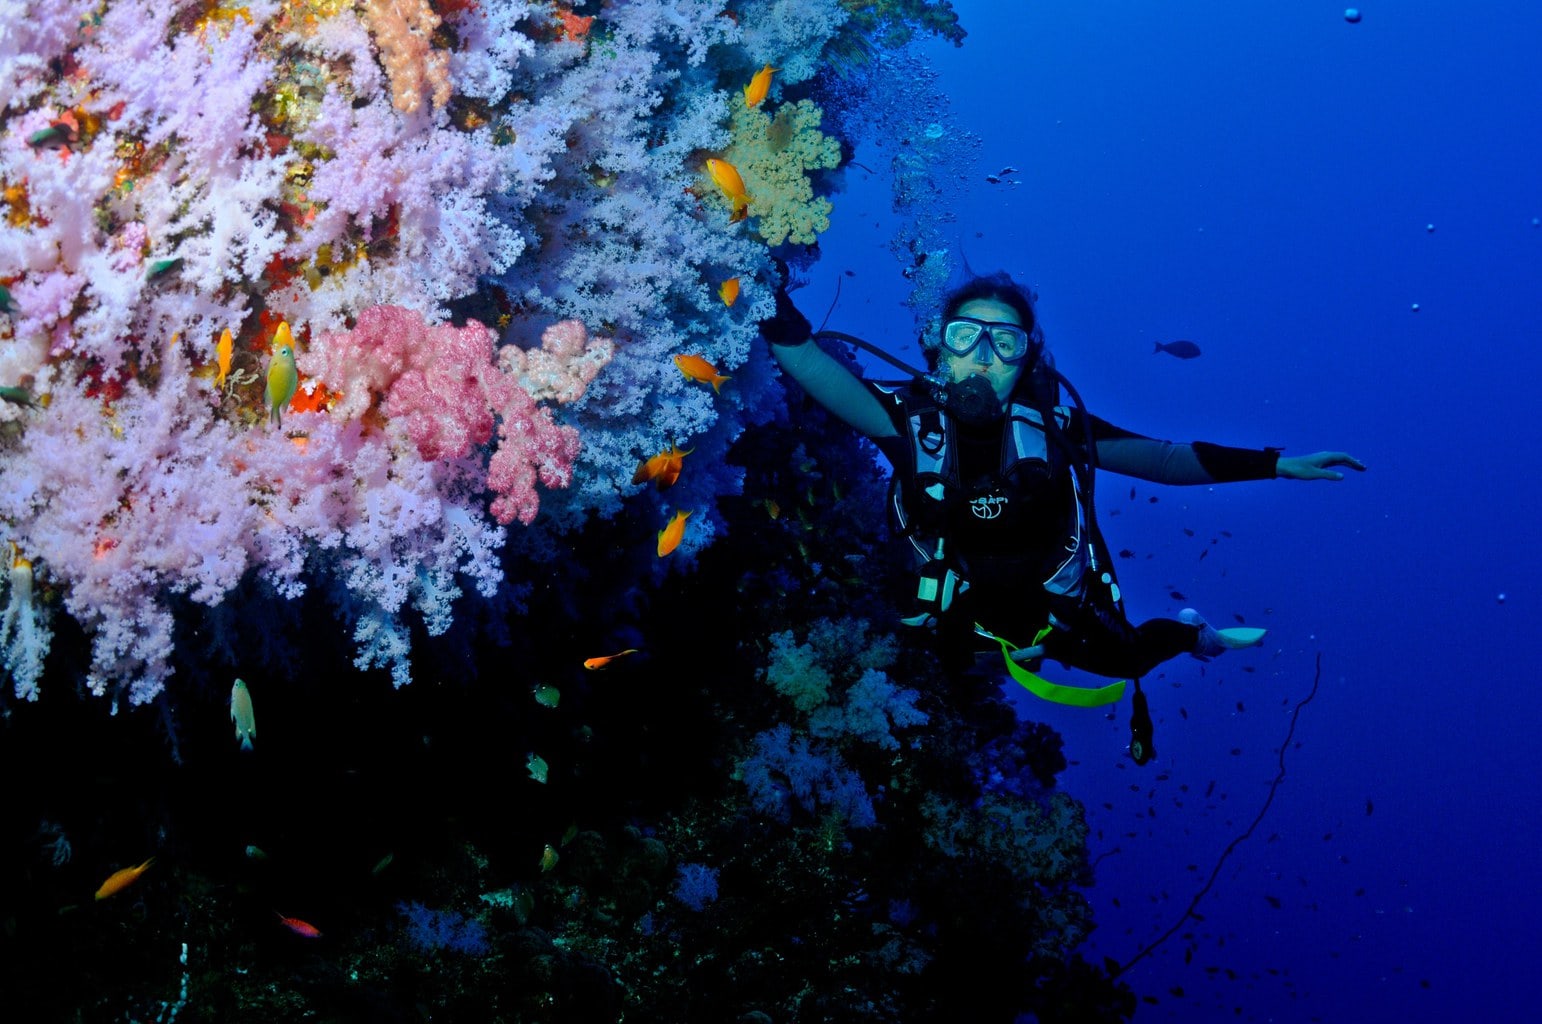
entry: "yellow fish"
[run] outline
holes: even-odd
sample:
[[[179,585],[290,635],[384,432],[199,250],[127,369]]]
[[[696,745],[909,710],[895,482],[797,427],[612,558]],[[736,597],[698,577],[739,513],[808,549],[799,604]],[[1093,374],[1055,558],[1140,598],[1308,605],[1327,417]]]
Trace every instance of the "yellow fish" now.
[[[255,733],[255,719],[252,699],[247,686],[242,679],[237,678],[232,686],[230,719],[235,722],[235,734],[243,750],[252,750]]]
[[[720,298],[726,306],[731,307],[738,297],[740,290],[739,278],[735,276],[727,279],[720,285],[717,292]]]
[[[693,513],[681,510],[676,512],[674,516],[664,529],[659,532],[658,536],[657,553],[659,557],[667,556],[677,548],[683,539],[686,518]]]
[[[715,391],[720,391],[720,384],[732,378],[730,376],[719,374],[716,368],[700,355],[677,355],[672,358],[675,364],[687,378],[712,385]]]
[[[287,322],[281,322],[273,340],[273,353],[268,364],[265,400],[271,421],[282,429],[282,411],[293,399],[298,386],[298,372],[294,356],[292,336]]]
[[[742,88],[746,106],[753,108],[765,100],[771,83],[772,75],[779,70],[767,64],[752,77],[749,84]]]
[[[153,862],[154,856],[137,867],[127,867],[115,872],[106,879],[95,893],[95,899],[99,901],[114,895],[126,888],[145,872]]]
[[[233,347],[233,339],[230,329],[226,328],[222,333],[216,345],[217,366],[216,388],[223,388],[225,384],[231,363]]]
[[[712,179],[731,201],[733,210],[731,221],[737,222],[746,216],[748,206],[753,200],[747,195],[742,177],[734,165],[724,160],[713,158],[706,160],[706,168]]]

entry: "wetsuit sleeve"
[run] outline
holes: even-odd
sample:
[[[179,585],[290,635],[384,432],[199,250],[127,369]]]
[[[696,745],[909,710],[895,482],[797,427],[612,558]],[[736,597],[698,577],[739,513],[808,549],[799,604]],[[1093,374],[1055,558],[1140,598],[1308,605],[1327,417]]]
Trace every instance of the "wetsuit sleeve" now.
[[[1090,420],[1099,468],[1142,479],[1168,484],[1207,484],[1275,478],[1280,449],[1270,448],[1259,450],[1228,447],[1205,442],[1179,443],[1154,439],[1118,428],[1094,416]]]
[[[875,439],[899,436],[890,409],[883,403],[862,378],[853,373],[816,344],[771,345],[772,355],[784,373],[798,383],[815,401],[862,434]]]

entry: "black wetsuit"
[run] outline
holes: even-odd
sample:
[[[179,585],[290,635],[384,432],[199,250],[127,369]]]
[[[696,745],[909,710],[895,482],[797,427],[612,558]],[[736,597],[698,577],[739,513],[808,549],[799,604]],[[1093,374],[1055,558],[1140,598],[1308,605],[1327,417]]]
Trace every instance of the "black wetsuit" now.
[[[1133,627],[1110,600],[1085,601],[1048,592],[1042,584],[1066,556],[1062,540],[1075,530],[1076,500],[1067,469],[1057,474],[1026,472],[1002,478],[1003,419],[984,427],[967,428],[943,416],[944,429],[951,430],[958,461],[957,498],[947,504],[943,533],[968,585],[938,627],[944,659],[957,666],[973,660],[975,652],[996,647],[973,631],[974,622],[1020,646],[1028,646],[1053,613],[1060,625],[1043,640],[1048,658],[1100,675],[1138,678],[1172,657],[1196,649],[1197,627],[1161,617]],[[1175,444],[1127,432],[1095,417],[1088,417],[1099,467],[1163,483],[1211,483],[1274,478],[1278,451],[1229,448],[1205,443]],[[911,464],[906,403],[923,400],[916,388],[893,393],[871,388],[889,412],[898,436],[873,438],[899,474]],[[1071,460],[1085,464],[1085,429],[1076,411],[1059,441]],[[1092,540],[1106,562],[1100,537]]]

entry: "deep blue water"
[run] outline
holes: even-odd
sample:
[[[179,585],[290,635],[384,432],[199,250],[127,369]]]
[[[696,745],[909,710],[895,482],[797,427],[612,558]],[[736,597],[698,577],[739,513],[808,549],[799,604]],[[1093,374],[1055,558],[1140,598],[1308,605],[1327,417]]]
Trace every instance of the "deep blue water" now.
[[[1236,848],[1190,922],[1125,977],[1146,996],[1136,1020],[1386,1021],[1531,1019],[1535,1001],[1526,988],[1542,906],[1534,728],[1542,713],[1535,529],[1538,345],[1542,340],[1542,93],[1531,70],[1542,35],[1542,7],[1414,2],[1365,6],[1355,25],[1333,4],[958,2],[965,46],[927,45],[959,126],[980,137],[977,160],[950,213],[974,269],[1006,269],[1040,290],[1040,315],[1056,359],[1093,411],[1124,427],[1163,438],[1355,453],[1370,469],[1341,483],[1260,482],[1212,488],[1162,488],[1103,475],[1097,493],[1110,545],[1137,553],[1119,565],[1132,619],[1168,614],[1189,602],[1218,622],[1238,615],[1272,630],[1265,647],[1206,665],[1180,658],[1149,682],[1159,759],[1140,769],[1124,758],[1126,705],[1112,717],[1021,700],[1022,710],[1062,731],[1074,766],[1061,777],[1101,832],[1091,956],[1126,960],[1179,919],[1227,844],[1255,818],[1278,768],[1278,749],[1321,655],[1321,690],[1301,713],[1283,784],[1253,837]],[[855,267],[829,325],[915,354],[905,283],[886,252],[885,196],[852,176],[801,304],[818,321],[839,270]],[[1153,341],[1195,339],[1204,355],[1188,362],[1152,353]],[[1010,164],[1020,184],[990,184],[984,176]]]

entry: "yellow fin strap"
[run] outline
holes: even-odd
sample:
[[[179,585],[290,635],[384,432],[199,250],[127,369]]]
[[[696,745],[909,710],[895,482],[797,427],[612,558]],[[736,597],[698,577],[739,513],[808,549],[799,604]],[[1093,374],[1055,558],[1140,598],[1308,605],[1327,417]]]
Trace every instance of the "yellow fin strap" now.
[[[1012,678],[1037,697],[1043,700],[1063,705],[1079,707],[1099,707],[1117,702],[1123,696],[1127,683],[1126,679],[1098,688],[1084,688],[1050,682],[1025,669],[1011,658],[1010,653],[1017,646],[1002,638],[990,634],[977,626],[976,631],[1000,644],[1007,669]],[[1047,626],[1035,639],[1036,645],[1050,631]]]

